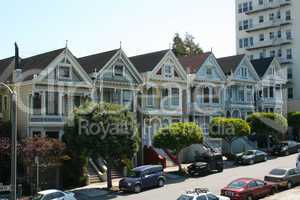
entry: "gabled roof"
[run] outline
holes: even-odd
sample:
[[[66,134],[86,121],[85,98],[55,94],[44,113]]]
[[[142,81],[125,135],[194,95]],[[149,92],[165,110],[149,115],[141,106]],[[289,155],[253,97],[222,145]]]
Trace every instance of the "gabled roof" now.
[[[245,56],[245,54],[241,54],[241,55],[230,56],[228,57],[218,58],[217,60],[222,69],[226,75],[228,75],[235,71]]]
[[[86,70],[86,72],[90,74],[91,73],[100,71],[105,65],[120,49],[115,49],[113,50],[104,52],[79,58],[78,57],[78,61],[82,67]]]
[[[211,54],[211,52],[205,52],[207,53],[203,53],[195,55],[188,56],[182,57],[179,58],[179,61],[184,68],[185,68],[188,73],[196,73],[202,65]]]
[[[274,59],[274,57],[270,57],[268,58],[264,58],[252,60],[251,62],[258,75],[261,77],[263,77],[266,72]]]
[[[25,72],[29,70],[38,70],[42,71],[44,69],[58,56],[66,49],[64,48],[60,48],[62,49],[59,49],[36,55],[34,56],[22,59],[21,60],[20,65],[23,70],[23,72]],[[30,80],[33,78],[33,74],[29,76],[26,75],[23,80]]]
[[[129,58],[130,60],[139,72],[142,73],[152,71],[162,59],[166,54],[169,50],[168,48],[168,50],[164,50],[150,53],[134,56]]]
[[[9,74],[4,75],[3,73],[6,72],[7,68],[11,63],[12,62],[14,61],[14,57],[15,56],[11,57],[0,60],[0,74],[1,76],[0,81],[4,82],[9,81],[13,80],[12,79],[12,71],[7,73],[11,73]],[[8,77],[5,76],[8,75]]]
[[[47,67],[53,60],[65,50],[65,48],[60,48],[62,49],[59,49],[36,55],[34,56],[22,59],[20,65],[21,67],[24,71],[32,69],[43,69]]]

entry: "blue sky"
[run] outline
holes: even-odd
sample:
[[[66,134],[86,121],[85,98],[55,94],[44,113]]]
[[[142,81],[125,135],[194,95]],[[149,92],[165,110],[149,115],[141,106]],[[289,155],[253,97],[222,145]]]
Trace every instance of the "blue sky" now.
[[[129,56],[168,48],[172,40],[174,33],[178,32],[183,35],[188,32],[195,36],[196,40],[205,51],[209,51],[213,47],[213,51],[218,57],[230,55],[235,53],[235,33],[234,0],[42,0],[29,0],[23,1],[17,0],[1,1],[0,25],[1,23],[0,36],[0,59],[5,57],[12,56],[14,50],[13,43],[17,40],[20,50],[20,56],[25,57],[66,46],[64,41],[68,40],[68,46],[76,56],[82,56],[103,51],[114,49],[119,47],[120,41],[122,41],[122,47]]]

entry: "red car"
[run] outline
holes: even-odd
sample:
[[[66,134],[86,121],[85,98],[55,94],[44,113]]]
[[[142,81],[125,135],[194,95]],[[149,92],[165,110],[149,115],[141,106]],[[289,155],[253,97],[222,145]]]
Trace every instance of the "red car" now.
[[[259,198],[267,196],[276,192],[276,185],[273,184],[268,182],[263,181],[258,179],[248,178],[242,178],[236,180],[232,182],[226,187],[221,190],[221,195],[229,197],[232,200],[252,200],[259,199]]]

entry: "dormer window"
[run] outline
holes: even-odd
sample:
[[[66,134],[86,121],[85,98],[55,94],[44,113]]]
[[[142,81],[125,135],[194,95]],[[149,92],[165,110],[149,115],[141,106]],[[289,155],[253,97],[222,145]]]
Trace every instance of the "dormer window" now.
[[[116,65],[114,68],[114,76],[123,76],[124,71],[124,67],[121,65]]]
[[[64,79],[70,79],[71,77],[71,71],[70,67],[66,66],[60,66],[59,69],[59,78]]]
[[[246,68],[241,68],[241,76],[245,78],[249,77],[248,76],[248,69]]]
[[[173,72],[173,67],[169,65],[165,65],[164,68],[164,77],[167,78],[173,78],[174,73]]]
[[[209,77],[210,76],[212,75],[212,68],[207,68],[206,73]]]

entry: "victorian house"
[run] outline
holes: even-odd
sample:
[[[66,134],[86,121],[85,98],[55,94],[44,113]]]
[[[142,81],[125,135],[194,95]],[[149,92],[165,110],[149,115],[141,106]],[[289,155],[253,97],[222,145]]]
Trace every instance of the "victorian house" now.
[[[100,53],[83,57],[78,59],[78,60],[81,65],[89,75],[92,80],[93,84],[93,90],[91,95],[94,101],[99,102],[104,102],[117,104],[122,105],[127,109],[132,112],[137,113],[138,94],[139,94],[142,83],[142,79],[139,73],[131,62],[126,55],[122,49],[116,49],[109,51]]]
[[[171,123],[185,121],[186,119],[186,99],[187,77],[185,70],[179,62],[174,54],[170,49],[136,56],[130,58],[131,61],[140,73],[143,80],[143,84],[141,100],[140,102],[141,118],[142,146],[152,146],[152,142],[153,136],[157,131],[161,127],[167,126]]]
[[[286,68],[282,67],[279,62],[277,58],[269,57],[271,58],[264,58],[253,60],[251,62],[256,71],[260,78],[257,88],[258,88],[255,95],[256,99],[256,110],[259,112],[275,112],[280,113],[286,115],[287,113],[286,91],[285,87],[287,82],[287,72]]]
[[[226,84],[225,103],[225,109],[227,117],[233,117],[246,119],[251,113],[255,112],[255,93],[257,85],[260,79],[256,71],[250,61],[246,55],[238,55],[234,56],[226,57],[217,59],[218,62],[225,74],[227,78]]]
[[[180,63],[185,67],[188,75],[188,96],[187,100],[188,104],[188,110],[190,121],[196,122],[203,130],[204,134],[208,135],[208,130],[209,124],[212,118],[219,116],[224,116],[225,110],[225,101],[224,97],[226,90],[225,85],[226,81],[226,77],[222,69],[219,65],[213,53],[209,52],[201,54],[179,58]]]
[[[92,87],[92,82],[87,73],[82,68],[68,48],[64,48],[33,56],[28,58],[20,59],[20,68],[15,70],[16,85],[16,89],[18,96],[17,116],[18,118],[18,130],[23,137],[34,136],[34,135],[45,136],[59,139],[63,135],[65,122],[67,124],[67,119],[74,107],[78,107],[85,99],[90,98],[90,95]]]

